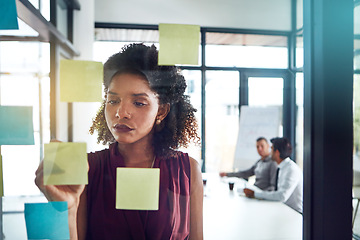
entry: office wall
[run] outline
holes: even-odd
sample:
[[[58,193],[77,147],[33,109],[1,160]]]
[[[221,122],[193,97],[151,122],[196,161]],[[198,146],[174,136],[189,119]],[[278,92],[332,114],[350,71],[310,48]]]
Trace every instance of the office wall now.
[[[95,22],[102,22],[141,24],[176,23],[181,24],[194,24],[206,27],[238,28],[253,29],[276,30],[282,30],[287,31],[291,29],[291,0],[193,0],[139,0],[135,1],[131,0],[95,0]]]

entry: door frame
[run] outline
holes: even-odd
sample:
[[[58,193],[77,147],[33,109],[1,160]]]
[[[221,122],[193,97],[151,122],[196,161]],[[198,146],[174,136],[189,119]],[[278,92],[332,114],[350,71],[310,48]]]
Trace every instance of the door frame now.
[[[295,75],[292,71],[281,69],[239,69],[240,80],[239,99],[239,112],[241,115],[241,106],[248,105],[248,79],[251,77],[276,78],[282,78],[284,82],[283,83],[283,107],[282,112],[283,132],[283,136],[289,139],[293,147],[291,158],[296,161],[296,121],[296,94]]]

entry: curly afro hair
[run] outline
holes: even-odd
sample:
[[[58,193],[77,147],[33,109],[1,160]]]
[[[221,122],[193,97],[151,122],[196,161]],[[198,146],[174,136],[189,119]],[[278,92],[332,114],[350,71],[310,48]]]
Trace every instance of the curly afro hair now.
[[[115,75],[123,73],[130,73],[140,75],[146,78],[151,89],[157,94],[160,104],[170,104],[170,110],[168,114],[161,124],[161,128],[155,131],[152,144],[156,155],[171,155],[174,150],[180,147],[187,147],[192,139],[195,143],[200,143],[200,139],[197,133],[197,122],[194,114],[196,110],[191,104],[188,96],[184,94],[186,87],[186,82],[179,69],[174,66],[158,66],[158,52],[153,44],[151,47],[141,44],[131,44],[122,48],[122,51],[111,56],[104,65],[104,90],[106,95],[112,79]],[[109,144],[114,143],[115,140],[107,126],[105,118],[105,110],[106,96],[95,118],[89,132],[93,135],[96,130],[98,133],[98,143]]]

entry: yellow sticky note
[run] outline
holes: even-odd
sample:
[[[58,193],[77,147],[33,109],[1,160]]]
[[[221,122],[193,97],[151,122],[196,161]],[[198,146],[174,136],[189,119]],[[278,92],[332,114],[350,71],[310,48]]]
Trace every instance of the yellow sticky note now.
[[[159,24],[159,46],[160,44],[158,65],[172,65],[179,64],[194,65],[198,65],[199,54],[200,34],[200,26],[196,25],[169,24],[168,24]]]
[[[53,142],[44,145],[44,170],[43,168],[44,184],[47,185],[67,185],[88,184],[88,177],[87,173],[88,167],[87,162],[86,143],[55,142]]]
[[[64,59],[60,61],[60,101],[65,102],[102,102],[102,88],[103,70],[103,66],[101,62],[88,61],[72,60],[66,60]]]
[[[116,209],[137,210],[158,210],[159,204],[159,195],[160,173],[160,168],[117,168],[116,193]]]

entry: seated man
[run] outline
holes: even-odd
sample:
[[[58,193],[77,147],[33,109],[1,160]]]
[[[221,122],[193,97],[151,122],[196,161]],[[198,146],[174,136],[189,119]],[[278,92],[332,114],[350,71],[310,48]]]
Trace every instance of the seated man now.
[[[277,183],[275,187],[274,191],[253,190],[245,188],[244,192],[247,197],[254,197],[256,198],[283,202],[298,212],[302,213],[303,201],[303,177],[302,172],[298,165],[289,158],[292,151],[292,147],[289,141],[285,138],[274,138],[270,140],[272,144],[271,158],[278,164]]]
[[[259,137],[256,141],[256,145],[257,151],[261,158],[249,169],[242,171],[232,173],[228,173],[222,172],[220,174],[221,178],[225,176],[230,177],[247,178],[251,176],[255,175],[256,179],[254,185],[263,190],[269,191],[274,190],[275,186],[276,174],[277,164],[273,161],[271,159],[269,151],[269,145],[267,141],[264,137]]]

